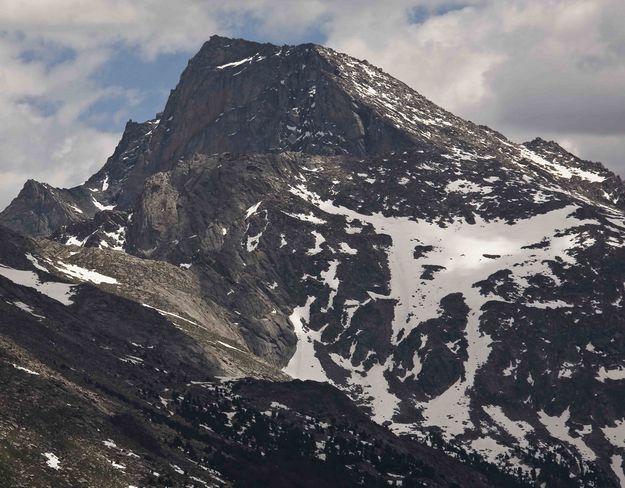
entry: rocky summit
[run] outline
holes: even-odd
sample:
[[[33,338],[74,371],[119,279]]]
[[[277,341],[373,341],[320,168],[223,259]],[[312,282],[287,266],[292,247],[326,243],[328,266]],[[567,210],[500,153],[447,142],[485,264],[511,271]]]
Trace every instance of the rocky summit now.
[[[600,163],[585,161],[542,138],[518,145],[491,129],[454,116],[371,64],[317,45],[277,46],[214,36],[189,63],[161,114],[144,123],[128,122],[119,145],[100,171],[76,188],[59,189],[31,180],[0,216],[0,487],[250,486],[625,487],[625,247],[625,185]]]

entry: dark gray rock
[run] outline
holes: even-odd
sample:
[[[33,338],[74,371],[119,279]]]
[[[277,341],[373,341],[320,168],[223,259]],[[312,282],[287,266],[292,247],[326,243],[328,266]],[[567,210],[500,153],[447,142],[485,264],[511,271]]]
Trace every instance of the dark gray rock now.
[[[0,215],[0,224],[27,235],[34,236],[45,236],[49,235],[62,226],[87,219],[93,216],[93,211],[87,213],[78,205],[86,199],[84,193],[78,189],[68,190],[54,188],[44,183],[40,183],[33,180],[28,180],[18,195]]]

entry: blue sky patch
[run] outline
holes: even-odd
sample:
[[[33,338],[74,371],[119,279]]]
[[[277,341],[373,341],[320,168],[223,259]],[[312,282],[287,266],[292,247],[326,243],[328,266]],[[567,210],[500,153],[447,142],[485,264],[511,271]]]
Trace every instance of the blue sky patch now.
[[[138,49],[117,45],[113,57],[102,66],[91,78],[100,86],[115,87],[126,91],[128,95],[104,99],[94,104],[82,115],[82,119],[100,129],[110,131],[121,130],[128,119],[141,122],[152,118],[163,109],[170,92],[177,84],[193,52],[182,52],[170,54],[162,54],[151,60],[145,60]]]
[[[448,3],[435,7],[417,6],[408,10],[408,18],[410,23],[417,24],[421,24],[433,17],[446,15],[451,12],[462,10],[468,6],[467,4],[457,3]]]

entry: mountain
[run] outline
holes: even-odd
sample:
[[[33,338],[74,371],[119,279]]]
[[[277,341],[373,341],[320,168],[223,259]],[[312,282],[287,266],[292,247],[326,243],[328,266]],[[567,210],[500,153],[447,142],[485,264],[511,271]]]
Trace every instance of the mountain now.
[[[163,262],[145,260],[107,249],[65,247],[53,242],[35,241],[3,228],[0,234],[0,318],[0,384],[2,388],[0,431],[0,487],[152,486],[311,486],[386,486],[401,480],[408,486],[493,487],[503,481],[521,487],[515,480],[475,459],[463,463],[428,446],[400,438],[375,423],[336,388],[326,384],[299,381],[285,382],[286,375],[249,352],[236,333],[211,317],[204,304],[194,302],[199,295],[190,272]],[[94,270],[94,266],[107,271],[108,276]],[[75,263],[89,262],[90,270]]]
[[[88,427],[71,424],[91,446],[94,459],[111,453],[95,422],[125,430],[114,421],[123,409],[141,427],[134,442],[153,453],[122,480],[156,486],[145,473],[159,470],[173,455],[184,474],[193,466],[209,469],[205,483],[247,486],[263,472],[263,486],[291,486],[294,479],[310,479],[311,484],[431,486],[625,486],[624,318],[621,310],[625,279],[625,188],[620,178],[598,163],[581,160],[554,143],[539,139],[519,145],[492,130],[455,117],[371,64],[314,44],[283,47],[213,36],[191,60],[161,114],[146,123],[129,122],[118,147],[100,171],[79,187],[64,191],[31,181],[0,216],[6,230],[0,256],[5,314],[0,322],[7,368],[14,375],[46,368],[46,384],[11,387],[15,393],[27,387],[43,396],[58,390],[84,399],[77,410]],[[78,298],[59,305],[44,296],[60,287]],[[11,425],[28,429],[29,420],[15,415]],[[31,435],[50,440],[40,424]],[[300,458],[289,457],[289,446],[300,446]],[[21,412],[13,400],[2,407]],[[233,463],[245,464],[248,471],[236,471]],[[340,453],[328,452],[330,438]],[[9,471],[15,455],[0,468]],[[96,415],[95,406],[112,403]]]

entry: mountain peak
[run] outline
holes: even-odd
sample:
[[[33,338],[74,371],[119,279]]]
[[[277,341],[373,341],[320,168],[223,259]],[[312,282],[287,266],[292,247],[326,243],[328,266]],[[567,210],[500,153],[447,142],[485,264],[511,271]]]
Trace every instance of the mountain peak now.
[[[259,153],[291,151],[322,155],[348,154],[358,156],[376,154],[421,145],[437,144],[441,147],[448,147],[451,141],[473,145],[475,137],[467,132],[482,130],[443,110],[403,83],[366,62],[315,44],[284,46],[213,36],[190,61],[177,86],[172,92],[150,144],[150,165],[161,170],[170,168],[179,160],[196,153],[210,154],[227,152],[244,153]],[[483,137],[492,138],[487,132]]]
[[[238,56],[257,52],[265,47],[272,46],[271,44],[262,44],[257,42],[234,38],[229,38],[215,35],[205,42],[200,49],[189,61],[189,65],[197,65],[193,68],[216,66],[227,62]]]
[[[327,49],[320,45],[313,43],[305,43],[294,45],[287,44],[279,45],[271,43],[254,41],[241,38],[236,38],[217,35],[213,35],[201,47],[191,60],[213,56],[218,53],[223,53],[228,56],[232,56],[243,51],[247,51],[255,50],[258,52],[264,49],[265,53],[273,51],[277,52],[281,50],[288,50]]]
[[[521,144],[540,157],[543,161],[538,161],[542,166],[555,173],[567,177],[577,177],[582,180],[601,182],[607,180],[620,180],[620,178],[609,170],[601,163],[581,159],[568,151],[555,141],[552,140],[548,141],[537,136],[531,141]]]
[[[170,170],[180,162],[199,154],[208,155],[224,153],[246,154],[292,152],[316,155],[347,155],[363,157],[414,149],[444,153],[446,158],[491,158],[498,153],[514,160],[528,159],[544,169],[545,165],[534,156],[549,159],[556,153],[560,163],[571,164],[573,156],[560,147],[539,139],[521,146],[509,143],[501,134],[457,117],[431,102],[407,85],[367,62],[316,44],[277,45],[213,35],[189,62],[163,111],[152,120],[141,123],[128,120],[122,139],[104,167],[88,180],[78,198],[85,203],[78,206],[90,215],[101,209],[128,210],[142,191],[146,179],[157,172]],[[592,181],[601,181],[610,176],[602,166],[576,159],[573,163],[579,168],[578,175],[589,169]],[[70,213],[56,223],[71,224],[76,216]],[[40,219],[41,210],[34,210],[27,220]],[[57,230],[44,226],[36,235]],[[621,187],[617,184],[607,192],[611,195]],[[612,201],[622,201],[620,196],[611,196]],[[38,227],[28,224],[27,233]],[[77,202],[75,194],[68,207]]]
[[[77,210],[75,197],[77,192],[64,189],[56,189],[45,183],[41,183],[33,179],[28,179],[16,198],[11,202],[7,208],[0,213],[0,224],[32,236],[41,236],[48,235],[61,226],[82,219],[83,210]]]
[[[537,149],[540,148],[557,152],[571,154],[558,143],[553,140],[547,140],[540,137],[536,137],[530,141],[528,141],[523,143],[524,146]]]

